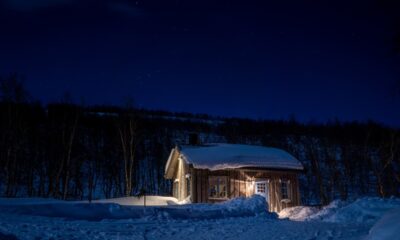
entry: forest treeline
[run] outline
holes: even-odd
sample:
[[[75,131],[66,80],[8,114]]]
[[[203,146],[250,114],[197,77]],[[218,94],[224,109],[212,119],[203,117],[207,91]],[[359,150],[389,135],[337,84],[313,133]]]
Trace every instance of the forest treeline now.
[[[62,199],[88,199],[127,196],[146,193],[150,194],[169,195],[171,191],[171,182],[163,178],[165,165],[171,149],[177,144],[185,144],[189,133],[199,133],[203,143],[212,142],[225,142],[263,145],[281,148],[291,153],[301,161],[305,167],[301,180],[302,201],[306,204],[325,204],[336,198],[346,199],[361,196],[400,196],[400,131],[374,122],[361,123],[332,121],[327,123],[300,123],[294,119],[286,120],[260,120],[214,117],[204,114],[176,113],[138,109],[128,102],[123,107],[109,106],[84,106],[72,103],[67,99],[45,105],[32,101],[18,77],[14,75],[0,80],[0,195],[4,197],[50,197]]]

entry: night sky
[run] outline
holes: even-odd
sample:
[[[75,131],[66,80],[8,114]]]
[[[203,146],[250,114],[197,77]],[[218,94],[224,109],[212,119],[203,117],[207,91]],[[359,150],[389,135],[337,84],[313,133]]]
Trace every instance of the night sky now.
[[[400,78],[399,58],[393,51],[393,39],[396,33],[393,13],[398,13],[393,5],[386,5],[377,0],[351,1],[257,1],[194,1],[165,0],[139,1],[27,0],[0,0],[0,75],[5,76],[14,71],[24,76],[27,88],[33,97],[45,103],[58,100],[68,91],[75,100],[87,104],[122,104],[125,97],[133,97],[137,105],[145,108],[210,114],[214,115],[274,119],[285,119],[292,115],[302,121],[325,121],[336,118],[347,121],[356,120],[365,121],[370,119],[394,126],[400,126],[400,95],[394,90]]]

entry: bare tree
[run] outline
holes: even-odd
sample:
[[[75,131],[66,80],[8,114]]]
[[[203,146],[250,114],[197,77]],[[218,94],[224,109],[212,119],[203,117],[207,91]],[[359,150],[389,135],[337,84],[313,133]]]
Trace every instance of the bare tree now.
[[[66,199],[68,194],[69,185],[71,176],[71,171],[72,151],[78,125],[78,121],[80,117],[80,109],[78,106],[71,104],[63,103],[55,105],[53,110],[49,110],[49,112],[53,111],[55,112],[50,114],[54,115],[54,122],[55,134],[54,138],[56,139],[56,149],[60,149],[55,154],[59,160],[56,163],[53,170],[55,174],[54,181],[54,188],[52,179],[50,180],[49,187],[50,194],[56,197],[61,197],[62,199]]]
[[[364,155],[368,162],[371,167],[371,171],[376,179],[376,185],[378,194],[382,197],[389,195],[386,190],[388,186],[386,180],[389,176],[388,177],[388,172],[394,163],[396,154],[398,150],[399,140],[397,136],[395,131],[390,131],[389,136],[385,136],[386,138],[380,141],[379,145],[374,147],[370,143],[371,134],[368,132],[367,136],[364,149]]]
[[[26,139],[27,127],[23,109],[28,100],[29,96],[20,77],[16,74],[12,74],[5,78],[0,78],[0,98],[5,107],[5,113],[2,117],[3,129],[1,140],[2,140],[1,144],[3,147],[3,151],[5,154],[4,161],[2,164],[6,182],[6,189],[5,196],[15,196],[18,190],[18,182],[19,172],[22,171],[22,166],[18,166],[23,150],[22,146]]]
[[[123,161],[124,183],[124,196],[130,196],[132,192],[134,168],[136,159],[136,154],[137,148],[139,141],[139,132],[138,123],[139,117],[137,112],[133,105],[132,100],[128,101],[128,102],[126,107],[119,117],[117,127],[120,140]]]
[[[310,159],[312,176],[313,175],[316,179],[316,181],[318,189],[319,197],[321,201],[322,204],[325,205],[329,203],[329,200],[325,190],[325,186],[324,184],[323,177],[320,164],[321,158],[320,159],[318,148],[319,150],[320,142],[315,138],[311,137],[307,137],[305,146],[306,148],[306,156]]]

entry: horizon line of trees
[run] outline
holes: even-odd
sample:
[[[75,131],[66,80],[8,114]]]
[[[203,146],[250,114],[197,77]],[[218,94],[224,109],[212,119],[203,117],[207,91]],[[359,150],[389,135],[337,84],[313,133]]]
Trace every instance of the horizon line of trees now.
[[[169,195],[171,191],[171,182],[164,179],[164,167],[171,149],[176,144],[185,143],[189,132],[199,133],[204,143],[220,141],[232,143],[255,144],[281,148],[291,153],[303,163],[305,170],[300,179],[302,200],[306,204],[326,204],[336,198],[345,199],[360,196],[379,196],[384,197],[400,195],[400,131],[374,122],[361,123],[332,121],[324,124],[310,123],[299,123],[294,118],[287,120],[257,120],[237,118],[214,118],[205,114],[175,113],[136,109],[130,100],[124,107],[106,106],[91,106],[87,107],[74,104],[66,98],[58,103],[51,103],[44,107],[39,103],[32,101],[17,74],[0,80],[0,196],[11,197],[25,196],[36,197],[52,197],[62,199],[87,199],[129,196],[144,193],[148,194]]]

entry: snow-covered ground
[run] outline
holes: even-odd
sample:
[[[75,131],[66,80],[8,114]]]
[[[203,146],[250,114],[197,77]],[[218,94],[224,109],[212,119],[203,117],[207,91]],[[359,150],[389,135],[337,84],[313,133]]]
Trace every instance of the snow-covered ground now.
[[[160,196],[146,196],[146,198],[142,197],[127,197],[107,199],[93,200],[92,203],[113,203],[125,206],[144,206],[144,199],[146,199],[146,206],[159,206],[174,205],[179,204],[176,198],[172,197]],[[0,198],[0,206],[15,205],[24,205],[45,204],[60,203],[67,204],[86,203],[90,203],[87,201],[73,201],[71,202],[59,200],[43,198],[15,198],[11,199],[7,198]]]
[[[368,236],[367,240],[385,240],[400,239],[400,208],[398,208],[386,212],[384,216],[371,228],[370,233]]]
[[[123,198],[95,201],[90,204],[86,202],[66,202],[57,200],[41,199],[0,199],[0,239],[6,239],[3,235],[12,235],[20,239],[180,239],[309,239],[381,239],[399,236],[400,209],[400,199],[393,199],[363,198],[351,203],[337,201],[322,209],[306,207],[298,207],[282,211],[279,215],[266,212],[264,201],[262,197],[256,196],[248,199],[242,198],[236,199],[220,204],[195,204],[179,205],[175,199],[164,197],[148,196],[148,205],[158,205],[144,208],[140,199],[132,198]]]
[[[146,196],[145,198],[143,197],[127,197],[110,199],[94,200],[93,203],[114,203],[125,206],[144,206],[144,202],[146,201],[146,206],[159,206],[174,205],[179,204],[179,203],[176,198],[172,197],[158,196]]]
[[[392,198],[384,199],[376,197],[364,197],[351,202],[338,201],[334,201],[326,207],[319,209],[316,207],[307,207],[301,206],[290,208],[286,208],[279,213],[279,218],[283,219],[288,218],[295,221],[315,221],[317,220],[327,222],[345,223],[358,222],[356,223],[372,224],[376,222],[387,212],[400,207],[400,199],[396,198]]]

